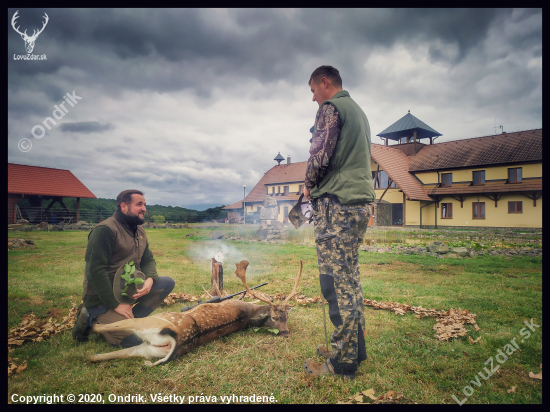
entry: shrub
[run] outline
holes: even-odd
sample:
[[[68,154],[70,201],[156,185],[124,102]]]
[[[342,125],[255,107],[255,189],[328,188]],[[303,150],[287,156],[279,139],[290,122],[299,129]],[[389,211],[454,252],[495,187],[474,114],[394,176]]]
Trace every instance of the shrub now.
[[[164,216],[158,215],[154,216],[153,215],[152,219],[154,223],[165,223],[165,219]]]

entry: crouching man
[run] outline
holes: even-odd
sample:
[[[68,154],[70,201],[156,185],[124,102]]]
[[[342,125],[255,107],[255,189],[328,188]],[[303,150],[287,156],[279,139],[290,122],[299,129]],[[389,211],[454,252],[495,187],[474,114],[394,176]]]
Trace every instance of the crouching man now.
[[[90,232],[85,257],[85,273],[83,287],[83,304],[79,307],[75,324],[72,333],[73,339],[82,342],[87,341],[93,323],[108,324],[126,319],[146,317],[154,311],[174,288],[175,282],[171,277],[159,277],[156,270],[156,263],[150,250],[145,231],[143,227],[146,202],[142,192],[137,190],[126,190],[117,195],[117,210],[112,216],[100,223]],[[118,300],[113,289],[113,284],[117,270],[122,266],[133,261],[137,269],[145,275],[144,282],[134,295],[127,297],[138,300],[136,305],[120,303],[120,292]],[[130,347],[143,342],[136,335],[125,332],[108,332],[101,335],[114,346]]]

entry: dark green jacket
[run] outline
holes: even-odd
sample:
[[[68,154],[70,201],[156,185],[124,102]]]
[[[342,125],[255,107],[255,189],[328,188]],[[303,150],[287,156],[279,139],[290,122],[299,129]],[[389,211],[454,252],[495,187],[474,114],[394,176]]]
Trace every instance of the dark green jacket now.
[[[83,290],[83,301],[85,308],[106,305],[112,309],[116,308],[119,304],[113,293],[113,281],[115,274],[119,267],[131,261],[135,262],[138,269],[142,271],[147,277],[155,281],[159,278],[156,269],[156,263],[149,248],[145,232],[142,226],[135,226],[128,217],[120,211],[116,211],[113,216],[105,220],[93,229],[88,236],[88,243],[85,258],[86,263]]]
[[[317,185],[311,189],[310,194],[312,199],[320,198],[324,193],[337,196],[341,204],[346,205],[365,202],[371,203],[376,199],[371,171],[371,142],[369,122],[364,112],[350,96],[348,92],[344,90],[337,93],[330,99],[324,102],[319,109],[325,104],[332,103],[339,112],[341,129],[334,151],[330,159],[328,171]]]

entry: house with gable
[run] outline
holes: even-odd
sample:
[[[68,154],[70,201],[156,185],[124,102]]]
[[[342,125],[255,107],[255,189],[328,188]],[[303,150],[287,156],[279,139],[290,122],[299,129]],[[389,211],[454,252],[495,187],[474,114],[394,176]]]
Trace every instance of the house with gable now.
[[[538,129],[463,139],[448,142],[434,143],[441,134],[409,113],[378,134],[385,144],[371,143],[371,167],[377,200],[371,205],[370,226],[390,226],[436,228],[449,227],[462,228],[483,227],[542,228],[542,129]],[[260,210],[265,195],[276,197],[279,207],[279,222],[288,222],[288,213],[302,192],[307,161],[291,164],[288,157],[286,165],[280,165],[283,158],[279,155],[275,159],[279,164],[270,169],[245,198],[247,212]],[[226,207],[235,222],[239,222],[243,212],[243,200]]]
[[[264,175],[244,199],[223,208],[228,210],[228,219],[230,223],[239,223],[243,215],[244,207],[246,207],[246,213],[261,211],[265,197],[270,196],[277,200],[278,210],[278,220],[283,223],[289,223],[288,214],[291,209],[296,203],[303,192],[304,184],[304,179],[307,162],[291,163],[291,158],[287,156],[287,163],[282,165],[280,164],[284,159],[279,153],[275,159],[279,163],[264,174]]]

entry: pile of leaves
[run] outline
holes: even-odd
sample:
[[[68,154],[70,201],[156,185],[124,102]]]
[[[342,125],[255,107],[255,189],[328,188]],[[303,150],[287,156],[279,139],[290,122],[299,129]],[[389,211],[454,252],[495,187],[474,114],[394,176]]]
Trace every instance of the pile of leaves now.
[[[337,404],[417,404],[412,400],[405,397],[402,392],[398,392],[391,390],[385,394],[375,395],[375,392],[373,388],[366,390],[349,397],[346,401],[338,401]]]
[[[460,308],[456,309],[452,308],[447,311],[423,308],[422,306],[412,306],[407,304],[403,304],[395,302],[378,302],[374,300],[364,299],[364,304],[378,309],[391,310],[400,315],[407,313],[415,313],[415,318],[432,317],[437,318],[437,322],[433,327],[436,332],[435,337],[442,341],[446,341],[452,338],[463,336],[467,336],[469,332],[464,328],[464,324],[474,324],[476,331],[480,330],[476,323],[476,315],[466,309],[464,310]],[[480,338],[473,340],[469,335],[468,338],[471,343],[476,343]]]
[[[34,313],[24,316],[18,327],[10,329],[8,337],[8,352],[13,351],[13,346],[20,346],[26,342],[40,342],[56,334],[72,328],[76,320],[77,306],[73,303],[68,315],[64,317],[60,323],[55,322],[52,318],[45,320],[37,319]],[[26,361],[18,365],[15,362],[19,360],[16,358],[11,359],[8,355],[8,377],[15,373],[19,373],[25,370],[27,366]]]
[[[177,293],[172,292],[165,298],[163,303],[168,306],[173,304],[177,301],[184,302],[192,302],[197,301],[202,298],[201,297],[196,295],[186,294],[180,292],[179,294]]]
[[[456,309],[452,308],[446,311],[442,310],[428,309],[418,306],[412,306],[405,303],[404,304],[390,301],[386,302],[378,302],[374,300],[364,299],[364,304],[375,308],[376,309],[390,310],[400,315],[404,315],[407,313],[414,313],[416,318],[433,317],[437,319],[434,329],[436,333],[435,337],[442,341],[461,336],[467,336],[469,332],[464,328],[464,324],[474,324],[476,332],[480,330],[476,322],[476,315],[466,309],[464,310],[460,308]],[[321,296],[309,297],[303,294],[296,295],[297,302],[304,306],[308,304],[322,302]],[[276,294],[272,296],[272,300],[284,300],[287,296],[283,294]],[[480,338],[473,340],[469,335],[468,338],[471,343],[477,343]]]
[[[72,307],[69,311],[69,314],[63,318],[61,322],[57,323],[51,318],[44,320],[37,319],[34,313],[24,316],[19,326],[15,328],[11,328],[8,337],[8,347],[11,345],[21,346],[25,341],[39,342],[63,331],[72,328],[76,320],[77,307],[75,303],[72,303]],[[7,349],[10,351],[13,349]]]

